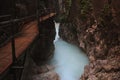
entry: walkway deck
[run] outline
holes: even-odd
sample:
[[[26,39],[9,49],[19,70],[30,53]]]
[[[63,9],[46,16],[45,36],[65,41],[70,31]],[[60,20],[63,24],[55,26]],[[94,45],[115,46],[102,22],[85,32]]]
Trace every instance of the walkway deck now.
[[[19,36],[15,38],[15,43],[16,55],[17,59],[23,52],[23,50],[24,52],[29,45],[30,45],[38,34],[39,33],[38,30],[37,25],[37,21],[34,21],[29,23],[25,25],[24,24],[24,28],[21,32],[22,35]],[[12,55],[11,46],[11,42],[8,43],[8,44],[1,48],[0,49],[0,74],[2,74],[12,63]],[[55,15],[55,13],[51,13],[48,15],[40,18],[40,21],[43,21]]]

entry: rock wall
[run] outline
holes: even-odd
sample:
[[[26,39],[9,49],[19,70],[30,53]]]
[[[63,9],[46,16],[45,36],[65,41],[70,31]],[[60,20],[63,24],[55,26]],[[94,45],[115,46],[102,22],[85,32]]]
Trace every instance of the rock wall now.
[[[81,76],[81,80],[120,80],[120,41],[120,23],[119,21],[120,17],[119,12],[120,14],[120,1],[118,0],[101,0],[99,3],[99,0],[92,0],[93,10],[94,11],[89,11],[84,17],[86,18],[82,19],[83,15],[79,15],[75,20],[72,20],[75,22],[67,23],[62,23],[60,27],[60,36],[65,40],[69,42],[78,46],[84,50],[88,56],[90,61],[90,63],[87,67],[86,65],[85,71],[82,77]],[[104,6],[106,5],[107,7]]]
[[[38,39],[36,40],[32,48],[31,49],[31,56],[32,56],[34,61],[39,65],[46,63],[45,62],[49,60],[49,59],[53,54],[54,47],[53,42],[53,41],[55,37],[55,29],[54,25],[55,27],[53,20],[53,18],[49,18],[51,19],[48,19],[44,21],[39,24],[39,33],[40,31]]]

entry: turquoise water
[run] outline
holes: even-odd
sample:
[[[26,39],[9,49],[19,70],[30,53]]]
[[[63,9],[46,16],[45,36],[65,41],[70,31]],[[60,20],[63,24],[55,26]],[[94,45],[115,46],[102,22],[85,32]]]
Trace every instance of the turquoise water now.
[[[55,70],[58,74],[60,76],[60,80],[80,80],[81,75],[83,74],[85,65],[89,64],[89,62],[88,58],[85,54],[85,53],[81,51],[78,47],[69,43],[68,43],[60,38],[59,33],[59,27],[60,23],[55,23],[56,33],[55,39],[54,42],[55,49],[54,54],[54,56],[52,60],[52,64],[55,66]]]

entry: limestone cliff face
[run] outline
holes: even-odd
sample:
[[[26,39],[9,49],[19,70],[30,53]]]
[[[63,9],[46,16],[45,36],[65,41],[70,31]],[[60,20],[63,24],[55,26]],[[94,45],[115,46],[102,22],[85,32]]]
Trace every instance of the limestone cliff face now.
[[[90,62],[90,63],[87,67],[86,65],[85,71],[82,77],[80,78],[83,80],[119,80],[120,78],[120,40],[120,21],[119,23],[120,15],[117,14],[120,13],[120,10],[118,9],[120,6],[120,2],[119,0],[115,0],[111,2],[107,2],[107,0],[101,0],[101,3],[97,3],[101,5],[95,5],[96,1],[95,3],[96,0],[93,0],[93,8],[94,8],[93,12],[86,15],[87,19],[83,20],[77,18],[75,22],[71,23],[68,24],[68,23],[61,24],[60,29],[60,36],[65,40],[73,44],[77,45],[83,49],[87,54],[89,58]],[[108,13],[104,14],[102,14],[103,9],[103,5],[107,3],[111,4],[110,5],[110,10],[108,10]],[[95,15],[93,17],[92,13],[93,14]],[[76,25],[73,25],[74,24]]]

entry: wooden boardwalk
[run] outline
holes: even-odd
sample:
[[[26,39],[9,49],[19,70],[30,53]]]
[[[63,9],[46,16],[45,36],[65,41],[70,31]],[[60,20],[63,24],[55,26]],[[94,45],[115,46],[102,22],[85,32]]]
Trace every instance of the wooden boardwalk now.
[[[15,38],[15,43],[16,55],[17,59],[26,49],[33,41],[38,34],[39,32],[38,33],[37,21],[32,21],[34,22],[31,22],[27,24],[25,24],[23,30],[21,31],[21,35]],[[2,74],[8,67],[9,69],[9,67],[12,63],[12,53],[11,48],[12,50],[11,46],[11,42],[8,43],[8,44],[1,48],[0,49],[0,74]],[[40,18],[40,21],[43,21],[55,15],[55,13],[50,13],[50,14]]]

